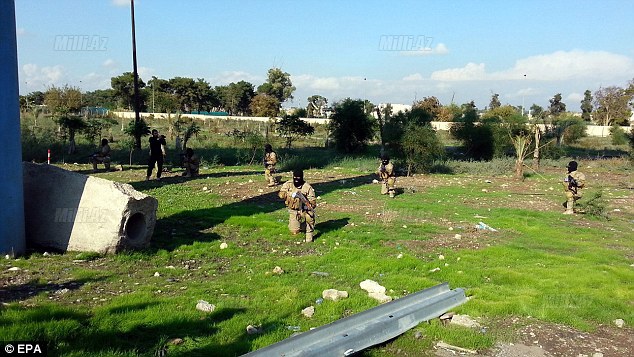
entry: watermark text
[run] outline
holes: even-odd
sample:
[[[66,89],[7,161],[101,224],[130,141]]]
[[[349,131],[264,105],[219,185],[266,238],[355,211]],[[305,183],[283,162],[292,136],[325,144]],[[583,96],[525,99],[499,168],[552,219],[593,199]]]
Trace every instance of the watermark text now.
[[[108,37],[106,37],[95,35],[56,35],[54,42],[54,51],[106,51],[107,49]]]
[[[432,47],[433,37],[429,37],[424,35],[381,35],[379,42],[379,51],[432,51]]]

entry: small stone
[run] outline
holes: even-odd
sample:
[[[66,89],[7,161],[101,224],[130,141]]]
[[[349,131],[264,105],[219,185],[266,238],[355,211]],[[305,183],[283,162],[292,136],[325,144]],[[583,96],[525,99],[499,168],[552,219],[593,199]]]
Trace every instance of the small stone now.
[[[5,257],[5,259],[10,259],[11,258],[10,255],[6,254]]]
[[[315,312],[315,308],[312,306],[308,306],[310,307],[305,308],[301,311],[302,315],[308,318],[312,318]]]
[[[603,353],[595,353],[591,356],[594,357],[603,357]]]
[[[416,331],[414,334],[414,338],[416,339],[420,339],[424,336],[423,335],[421,331]]]
[[[438,257],[439,260],[444,260],[445,259],[444,255],[440,254]]]
[[[206,187],[205,185],[202,189],[203,191],[207,191],[208,189],[207,185]]]
[[[457,240],[459,240],[463,237],[459,234],[455,234],[454,238]]]
[[[359,284],[361,289],[365,290],[369,293],[380,293],[384,294],[386,290],[387,289],[376,282],[368,279],[363,281]]]
[[[335,289],[327,289],[322,292],[322,298],[326,300],[337,301],[341,299],[348,298],[348,292],[346,291],[339,291]]]
[[[368,296],[378,301],[380,302],[378,303],[384,303],[392,301],[392,297],[385,295],[387,294],[376,292],[372,292],[368,293]]]
[[[397,259],[401,259],[403,256],[402,252],[401,254],[400,252],[397,257]]]
[[[48,256],[51,255],[47,252],[44,252],[43,255],[44,256]]]
[[[453,312],[447,312],[445,313],[438,318],[441,320],[445,320],[450,319],[456,314]]]
[[[284,272],[284,271],[281,267],[277,266],[273,269],[273,273],[279,275],[283,274]]]
[[[481,327],[478,322],[477,322],[469,316],[467,315],[461,315],[455,314],[451,319],[450,323],[453,324],[458,324],[456,325],[464,326],[470,328],[479,328]]]
[[[262,193],[265,191],[262,189],[258,189],[258,193]]]
[[[155,277],[160,277],[161,276],[159,272],[156,272],[152,275]]]
[[[448,229],[449,231],[453,231],[455,229],[453,227],[449,227]]]
[[[482,192],[486,193],[489,191],[486,189],[482,189]]]
[[[250,178],[248,182],[250,183],[253,183],[253,180],[251,179]]]
[[[428,271],[430,272],[436,272],[442,270],[438,267],[435,268],[430,270]]]
[[[207,312],[212,312],[215,310],[216,306],[207,302],[208,301],[200,300],[199,300],[196,306],[196,309],[200,311]]]
[[[19,271],[22,269],[18,267],[12,267],[7,270],[9,271]]]
[[[377,184],[380,182],[376,179],[373,179],[372,182],[373,184]]]
[[[179,345],[183,343],[184,341],[183,339],[179,338],[175,338],[168,341],[167,344],[172,345]]]
[[[68,288],[64,288],[62,289],[56,290],[54,294],[57,295],[63,295],[69,292],[70,290]]]
[[[246,333],[250,335],[257,334],[261,333],[261,327],[257,327],[252,325],[248,325],[246,328]]]
[[[407,227],[407,225],[403,225],[402,227],[406,229]]]
[[[625,321],[622,319],[618,319],[614,320],[614,323],[617,327],[622,328],[625,326]]]
[[[621,210],[617,208],[612,211],[616,212],[621,212]]]
[[[224,242],[220,244],[220,249],[224,249],[228,248],[228,244],[225,242]]]

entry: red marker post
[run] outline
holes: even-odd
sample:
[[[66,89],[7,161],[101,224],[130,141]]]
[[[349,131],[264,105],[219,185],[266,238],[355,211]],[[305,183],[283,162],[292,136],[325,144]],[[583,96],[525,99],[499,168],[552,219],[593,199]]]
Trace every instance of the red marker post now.
[[[51,156],[51,151],[49,148],[47,151],[47,164],[50,164]]]

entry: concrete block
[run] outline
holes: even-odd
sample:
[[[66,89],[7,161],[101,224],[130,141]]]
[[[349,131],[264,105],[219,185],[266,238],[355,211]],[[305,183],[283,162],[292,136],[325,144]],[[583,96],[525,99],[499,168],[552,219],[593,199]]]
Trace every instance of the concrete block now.
[[[125,249],[140,249],[148,246],[155,226],[158,201],[154,198],[137,191],[130,185],[124,184],[65,170],[56,166],[23,162],[26,233],[26,242],[28,246],[47,248],[63,251],[92,251],[102,253],[115,253]]]

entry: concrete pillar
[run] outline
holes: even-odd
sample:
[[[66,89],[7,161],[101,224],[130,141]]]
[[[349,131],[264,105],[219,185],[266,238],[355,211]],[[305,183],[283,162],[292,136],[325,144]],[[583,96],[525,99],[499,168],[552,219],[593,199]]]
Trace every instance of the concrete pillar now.
[[[12,256],[23,254],[25,249],[25,233],[22,160],[19,107],[17,49],[15,11],[14,0],[0,0],[0,144],[2,148],[0,152],[0,201],[2,207],[0,211],[0,255],[8,254]]]

